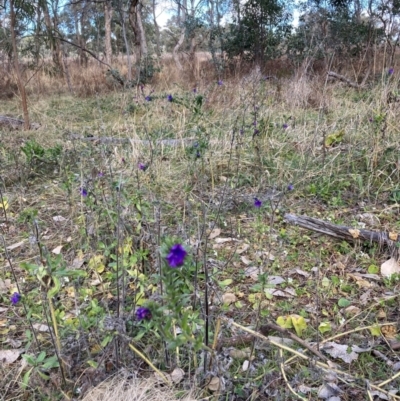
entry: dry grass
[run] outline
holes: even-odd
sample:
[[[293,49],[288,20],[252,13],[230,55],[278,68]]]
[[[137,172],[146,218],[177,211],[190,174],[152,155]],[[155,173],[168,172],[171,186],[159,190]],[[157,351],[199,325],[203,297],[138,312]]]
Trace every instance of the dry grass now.
[[[172,389],[165,386],[162,386],[153,379],[149,379],[125,378],[121,375],[103,382],[88,392],[83,399],[83,401],[152,401],[196,401],[190,394],[190,392],[181,392],[179,397],[177,396],[177,392]]]

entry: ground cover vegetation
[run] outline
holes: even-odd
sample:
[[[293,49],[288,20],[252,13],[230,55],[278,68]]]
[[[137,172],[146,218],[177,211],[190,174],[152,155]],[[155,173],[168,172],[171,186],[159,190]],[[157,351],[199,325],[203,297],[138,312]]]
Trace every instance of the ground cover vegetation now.
[[[2,61],[0,117],[0,360],[0,399],[58,400],[165,399],[292,400],[399,399],[398,314],[399,307],[398,222],[400,194],[398,128],[399,75],[397,70],[396,3],[333,3],[302,5],[303,20],[295,31],[290,27],[290,7],[276,2],[210,3],[208,9],[180,2],[165,34],[151,21],[155,4],[81,1],[66,5],[59,14],[56,3],[14,1],[2,3],[1,47]],[[319,233],[291,223],[294,215],[320,219]],[[351,235],[344,238],[326,236],[328,223],[339,226]],[[366,230],[382,233],[380,242],[364,241]],[[231,23],[223,23],[221,10],[233,12]],[[114,28],[111,42],[107,44],[108,22]]]

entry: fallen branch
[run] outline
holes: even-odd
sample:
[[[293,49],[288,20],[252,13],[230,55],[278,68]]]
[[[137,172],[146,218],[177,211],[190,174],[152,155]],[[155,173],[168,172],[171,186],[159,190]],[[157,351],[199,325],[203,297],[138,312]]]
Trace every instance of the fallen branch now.
[[[379,232],[337,225],[321,220],[306,216],[298,216],[290,214],[285,214],[284,219],[289,223],[317,232],[347,241],[362,241],[375,242],[382,245],[386,245],[391,249],[395,249],[399,242],[399,234],[392,232]]]
[[[66,138],[72,140],[77,140],[90,142],[101,143],[134,143],[140,144],[145,146],[158,145],[170,146],[174,147],[182,145],[192,145],[196,142],[195,138],[168,139],[161,139],[152,141],[150,140],[144,140],[127,138],[105,137],[99,137],[91,136],[85,137],[77,134],[71,133],[67,133]]]
[[[332,77],[339,80],[344,82],[348,84],[349,86],[360,89],[362,86],[351,80],[342,75],[336,73],[332,71],[328,71],[327,74]]]
[[[2,126],[18,130],[18,129],[22,129],[24,126],[24,120],[17,119],[12,117],[1,115],[0,116],[0,127]],[[30,126],[31,129],[38,129],[41,125],[36,123],[31,123]]]

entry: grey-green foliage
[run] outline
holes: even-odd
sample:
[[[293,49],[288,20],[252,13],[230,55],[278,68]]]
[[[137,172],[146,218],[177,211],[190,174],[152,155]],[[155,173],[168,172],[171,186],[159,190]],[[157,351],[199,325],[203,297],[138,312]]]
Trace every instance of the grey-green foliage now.
[[[305,57],[325,58],[332,54],[343,60],[358,56],[366,52],[369,45],[381,39],[384,33],[382,29],[373,25],[370,19],[364,18],[357,18],[349,8],[326,9],[318,8],[307,12],[301,16],[299,25],[288,41],[288,54],[291,59],[296,62],[301,62]]]
[[[291,23],[290,2],[284,2],[277,0],[250,0],[242,4],[237,4],[237,8],[236,15],[232,24],[230,24],[224,39],[224,49],[231,57],[239,55],[245,56],[250,59],[260,62],[275,58],[281,55],[283,49],[282,44],[291,31]]]

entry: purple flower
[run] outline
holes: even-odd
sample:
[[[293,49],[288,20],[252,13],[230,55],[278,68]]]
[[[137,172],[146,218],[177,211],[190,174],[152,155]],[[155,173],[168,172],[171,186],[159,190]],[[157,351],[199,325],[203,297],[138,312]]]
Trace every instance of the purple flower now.
[[[282,126],[283,129],[287,129],[288,128],[288,124],[284,123]]]
[[[394,68],[389,68],[388,73],[389,76],[393,75],[394,71]]]
[[[86,189],[87,188],[81,187],[80,189],[80,193],[82,197],[86,197],[88,194],[88,193]]]
[[[242,129],[240,129],[239,132],[242,136],[244,134],[244,130]]]
[[[254,121],[253,124],[253,126],[257,126],[257,121]]]
[[[293,184],[291,183],[287,186],[287,190],[290,191],[292,191],[294,188]]]
[[[254,132],[254,136],[258,135],[259,134],[259,130],[257,129],[255,129]]]
[[[197,87],[193,88],[192,92],[193,90],[193,93],[197,93],[197,88],[195,88]]]
[[[148,103],[149,102],[152,100],[151,96],[146,96],[145,99]]]
[[[147,169],[147,165],[142,163],[138,163],[138,168],[143,171],[145,171]]]
[[[98,174],[98,177],[103,177],[104,176],[104,172],[100,171]]]
[[[173,268],[182,266],[184,262],[184,260],[187,254],[186,250],[185,250],[181,244],[174,244],[170,249],[170,251],[166,258],[167,262],[168,262],[169,266]]]
[[[151,319],[152,316],[151,313],[150,309],[149,309],[145,307],[139,307],[136,312],[135,315],[136,315],[136,319],[140,321],[140,320]]]
[[[170,93],[167,97],[168,102],[173,102],[173,97]]]
[[[254,198],[254,207],[259,208],[262,206],[262,201],[257,198]]]
[[[222,86],[223,85],[223,81],[222,80],[218,80],[217,84],[219,85],[217,86]]]
[[[18,292],[14,292],[12,296],[10,297],[10,301],[11,301],[13,305],[15,305],[21,300],[21,296]]]
[[[196,154],[196,158],[200,158],[201,156],[201,154],[199,150],[197,150]]]
[[[369,119],[369,122],[373,122],[374,120],[371,116]]]

